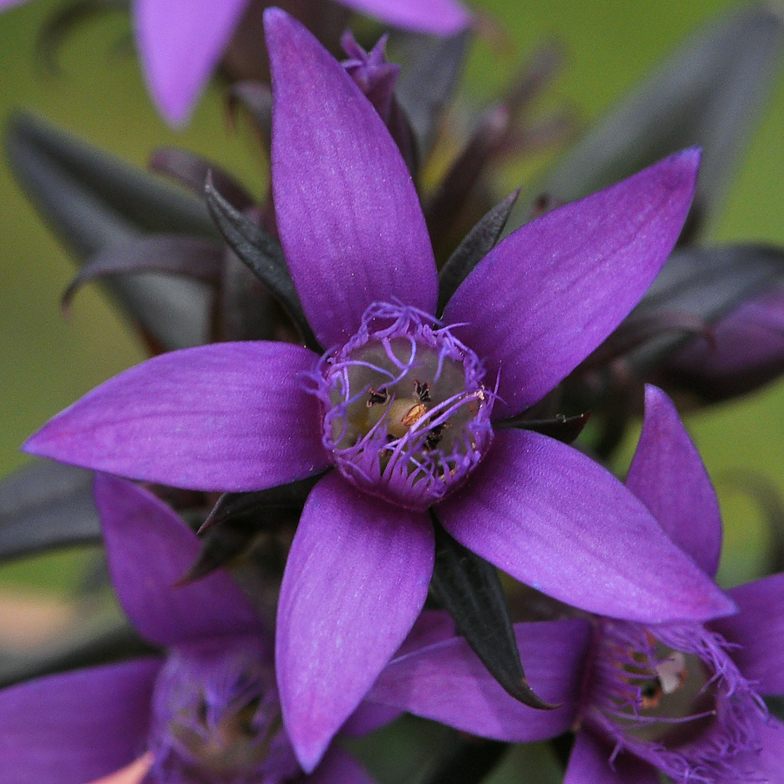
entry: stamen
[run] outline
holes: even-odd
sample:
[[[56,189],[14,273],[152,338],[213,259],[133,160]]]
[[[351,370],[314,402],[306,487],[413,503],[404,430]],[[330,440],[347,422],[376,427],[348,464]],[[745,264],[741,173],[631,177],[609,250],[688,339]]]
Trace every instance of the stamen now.
[[[477,357],[445,328],[434,329],[435,320],[411,308],[380,302],[366,311],[359,331],[344,347],[331,353],[309,379],[317,382],[317,392],[324,409],[324,443],[345,477],[364,490],[410,508],[423,509],[444,497],[480,462],[490,443],[492,430],[489,419],[494,395],[482,385],[484,371]]]

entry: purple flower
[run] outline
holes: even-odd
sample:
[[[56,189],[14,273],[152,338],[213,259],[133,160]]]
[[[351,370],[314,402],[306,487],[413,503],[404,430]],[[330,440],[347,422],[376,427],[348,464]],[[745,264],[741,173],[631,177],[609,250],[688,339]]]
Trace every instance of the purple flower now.
[[[732,604],[668,537],[644,506],[610,474],[573,448],[528,430],[494,429],[494,423],[522,412],[546,394],[612,331],[642,295],[669,253],[688,209],[700,156],[695,149],[680,153],[603,192],[550,213],[507,237],[470,273],[436,320],[438,278],[422,213],[409,173],[381,119],[341,66],[299,24],[274,8],[265,15],[275,94],[272,159],[276,217],[291,276],[313,332],[328,351],[321,357],[306,348],[282,343],[224,343],[166,354],[132,369],[99,387],[44,427],[25,446],[32,453],[129,477],[186,488],[240,492],[260,490],[333,469],[318,482],[307,500],[286,567],[278,610],[276,658],[284,720],[302,766],[309,771],[408,633],[426,598],[435,554],[429,507],[455,539],[522,581],[590,611],[642,621],[699,620],[732,611]]]
[[[784,288],[775,285],[743,302],[714,325],[710,339],[694,338],[665,363],[656,380],[676,390],[699,395],[701,399],[722,401],[732,397],[746,394],[775,379],[784,371]]]
[[[332,746],[312,776],[303,775],[281,723],[273,663],[271,635],[263,629],[244,594],[222,569],[196,584],[174,586],[198,554],[199,541],[186,525],[157,498],[125,481],[98,474],[95,483],[95,497],[102,522],[111,577],[127,615],[147,641],[169,649],[166,658],[152,657],[55,675],[0,691],[0,784],[23,781],[39,784],[82,784],[130,767],[124,774],[147,784],[216,784],[278,784],[283,781],[316,784],[373,784],[369,776],[343,750]],[[455,633],[437,612],[424,615],[407,645],[410,649]],[[377,726],[379,710],[360,712],[352,719],[354,734]],[[397,715],[387,710],[382,719]]]
[[[784,776],[784,725],[768,716],[760,696],[784,693],[784,621],[781,610],[784,594],[784,575],[778,575],[729,591],[741,613],[707,623],[648,625],[602,617],[516,626],[522,645],[536,648],[538,671],[528,668],[531,684],[547,700],[556,678],[574,683],[574,689],[562,708],[547,716],[515,703],[493,682],[461,639],[443,642],[392,661],[368,698],[427,716],[476,734],[516,742],[548,738],[575,726],[579,728],[564,784],[654,784],[660,770],[676,782],[722,782],[781,781]],[[712,577],[720,559],[721,525],[717,499],[698,454],[682,426],[670,399],[655,387],[647,387],[644,430],[626,484],[655,515],[667,533]],[[575,669],[563,670],[567,661]]]
[[[216,67],[249,5],[251,0],[133,0],[133,23],[145,77],[151,94],[166,120],[174,126],[182,126],[187,122],[199,96]],[[471,23],[473,15],[457,0],[338,0],[343,6],[401,29],[443,36],[456,34]],[[23,0],[0,0],[0,9],[17,4]],[[320,0],[304,0],[315,5]]]

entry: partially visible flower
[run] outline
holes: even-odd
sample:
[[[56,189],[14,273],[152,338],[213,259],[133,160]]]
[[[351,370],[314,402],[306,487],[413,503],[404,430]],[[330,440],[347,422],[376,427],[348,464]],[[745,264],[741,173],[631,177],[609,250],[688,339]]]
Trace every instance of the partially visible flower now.
[[[784,370],[784,287],[773,286],[743,302],[717,322],[707,336],[691,338],[686,345],[657,368],[656,381],[676,393],[695,396],[701,401],[722,401],[748,393],[779,377]]]
[[[199,96],[216,67],[252,0],[133,0],[132,8],[135,33],[145,77],[150,91],[163,116],[171,125],[180,126],[187,122]],[[340,4],[397,28],[443,36],[456,34],[472,22],[472,14],[457,0],[337,0]],[[314,16],[315,6],[327,5],[326,0],[280,0],[279,5],[291,6],[290,11],[297,16],[303,13]],[[16,5],[24,0],[0,0],[0,9]],[[257,10],[272,4],[264,1]]]
[[[103,528],[111,577],[122,606],[145,639],[169,650],[165,658],[148,658],[91,668],[43,678],[0,691],[0,784],[81,784],[106,775],[106,781],[191,784],[282,784],[373,784],[369,776],[342,750],[333,746],[311,777],[303,775],[281,722],[274,671],[271,634],[262,627],[244,594],[222,569],[196,584],[175,586],[199,552],[199,540],[171,510],[151,494],[127,482],[104,475],[96,475],[95,496]],[[409,650],[453,634],[453,626],[439,613],[424,614],[407,644]],[[354,734],[377,727],[379,710],[352,718]]]
[[[422,608],[433,568],[434,546],[430,507],[455,539],[524,582],[591,611],[643,621],[702,620],[734,609],[712,582],[669,540],[645,507],[610,474],[578,451],[537,433],[494,426],[532,406],[597,346],[639,300],[674,244],[693,193],[699,152],[682,152],[603,192],[550,213],[507,237],[472,270],[445,306],[442,323],[435,315],[439,284],[427,231],[410,175],[380,117],[341,67],[304,28],[277,9],[267,11],[267,25],[275,94],[272,159],[275,206],[281,241],[302,308],[325,354],[284,343],[224,343],[162,355],[111,380],[45,426],[25,447],[30,452],[100,470],[178,487],[243,492],[273,487],[332,469],[310,492],[287,562],[278,609],[276,660],[284,720],[303,768],[312,770],[332,737],[402,642]]]
[[[784,575],[777,575],[729,591],[741,613],[704,624],[645,625],[601,617],[592,618],[593,634],[569,638],[549,623],[517,626],[522,640],[546,630],[552,641],[539,640],[540,677],[545,683],[557,674],[547,664],[549,654],[570,655],[582,673],[573,696],[572,711],[565,721],[578,729],[564,784],[654,784],[660,771],[679,784],[784,781],[784,725],[768,715],[760,695],[784,694]],[[453,725],[471,733],[517,742],[552,736],[535,711],[515,704],[478,666],[478,660],[460,640],[439,643],[391,662],[368,697]],[[670,400],[659,389],[647,387],[644,429],[626,483],[654,514],[669,535],[712,577],[720,559],[721,527],[717,499],[698,454],[682,426]],[[571,622],[588,624],[590,620],[576,619]],[[531,672],[533,688],[540,688]]]

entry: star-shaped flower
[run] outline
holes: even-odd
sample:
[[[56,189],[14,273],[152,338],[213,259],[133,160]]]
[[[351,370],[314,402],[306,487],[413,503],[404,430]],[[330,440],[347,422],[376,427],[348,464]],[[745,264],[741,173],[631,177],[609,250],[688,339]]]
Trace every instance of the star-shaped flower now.
[[[374,784],[369,775],[343,750],[333,745],[310,777],[298,767],[289,739],[280,724],[280,709],[275,682],[272,633],[261,625],[246,596],[223,569],[196,583],[177,585],[199,551],[200,542],[182,520],[152,494],[124,480],[98,474],[93,492],[103,528],[110,574],[122,606],[143,638],[166,649],[166,654],[52,675],[0,691],[0,783],[27,781],[39,784],[84,784],[100,776],[103,784],[166,783],[197,784],[206,781],[232,784]],[[430,612],[422,614],[403,650],[412,650],[455,633],[446,613]],[[351,734],[364,734],[398,713],[375,706],[356,713],[351,720]]]
[[[482,736],[516,742],[546,739],[574,728],[577,734],[564,784],[654,784],[660,771],[679,784],[781,781],[784,774],[784,724],[768,715],[760,697],[784,694],[784,620],[781,609],[784,598],[784,575],[778,574],[728,591],[741,612],[705,623],[644,624],[603,617],[517,625],[522,654],[532,656],[537,665],[527,671],[533,687],[546,699],[556,696],[563,706],[549,715],[521,705],[505,694],[486,672],[462,639],[447,640],[392,661],[368,697]],[[721,542],[721,524],[717,499],[699,455],[682,426],[672,402],[657,387],[646,388],[646,416],[642,434],[626,483],[653,513],[673,540],[712,578],[717,571]],[[564,683],[573,684],[564,699]]]
[[[609,334],[634,306],[664,262],[680,231],[693,192],[700,153],[688,149],[611,188],[543,216],[504,239],[470,272],[436,319],[439,280],[418,198],[403,160],[376,112],[343,69],[304,28],[276,8],[265,13],[274,91],[272,163],[276,217],[288,267],[305,314],[325,354],[285,343],[224,343],[161,355],[105,383],[49,423],[25,445],[31,453],[137,479],[187,488],[240,492],[259,490],[328,471],[308,497],[287,564],[279,600],[276,657],[284,721],[303,768],[312,770],[329,742],[405,637],[425,601],[435,558],[431,510],[455,539],[520,580],[589,611],[642,621],[700,620],[734,610],[732,605],[690,558],[673,544],[644,505],[615,478],[580,452],[537,433],[497,426],[540,400]]]

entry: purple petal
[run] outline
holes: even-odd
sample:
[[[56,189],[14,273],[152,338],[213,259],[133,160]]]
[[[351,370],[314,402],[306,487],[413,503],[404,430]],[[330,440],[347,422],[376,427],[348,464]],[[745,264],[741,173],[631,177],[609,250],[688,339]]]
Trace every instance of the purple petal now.
[[[395,654],[397,658],[417,650],[455,636],[456,632],[454,620],[445,611],[431,610],[422,612],[403,643]],[[388,723],[399,716],[402,711],[396,708],[364,701],[341,728],[341,735],[361,736],[369,733]]]
[[[111,773],[131,762],[145,750],[153,684],[161,665],[159,659],[143,659],[50,676],[7,688],[0,693],[0,784],[17,784],[21,781],[39,784],[80,784]]]
[[[319,765],[306,780],[307,784],[376,784],[375,780],[365,771],[360,764],[341,748],[333,744],[327,752]]]
[[[612,760],[613,746],[600,740],[588,729],[581,729],[577,734],[564,779],[564,784],[657,784],[660,780],[656,770],[647,763],[623,752]]]
[[[404,510],[358,492],[334,471],[319,482],[308,499],[289,555],[279,598],[276,655],[279,689],[285,725],[304,770],[312,770],[335,733],[364,697],[379,673],[405,639],[425,601],[434,562],[433,530],[426,513]]]
[[[149,89],[164,117],[174,126],[182,126],[189,118],[196,100],[222,55],[249,0],[188,0],[133,0],[137,44]]]
[[[776,574],[751,583],[730,589],[728,593],[741,611],[736,615],[710,622],[711,628],[721,633],[730,644],[739,646],[730,650],[731,657],[736,662],[744,677],[759,684],[758,691],[765,695],[784,695],[784,611],[784,574]]]
[[[784,779],[784,724],[770,716],[767,721],[760,721],[757,732],[762,747],[759,754],[758,763],[760,771],[763,775],[760,780],[778,784]]]
[[[453,0],[339,0],[343,5],[361,13],[375,17],[393,27],[441,36],[452,36],[472,24],[473,17],[463,5]]]
[[[626,485],[645,505],[676,544],[693,558],[698,565],[711,577],[715,576],[719,561],[722,539],[722,526],[718,500],[699,453],[683,427],[675,407],[667,395],[655,387],[647,385],[645,395],[645,419],[639,442],[627,476]]]
[[[714,328],[713,340],[693,339],[672,359],[667,368],[667,378],[673,378],[678,386],[693,390],[709,399],[724,399],[747,393],[776,378],[784,372],[784,288],[776,287],[744,303],[719,321]]]
[[[68,463],[136,479],[191,489],[240,492],[264,489],[318,473],[329,465],[322,443],[317,399],[304,390],[300,375],[311,370],[317,357],[307,349],[283,343],[245,342],[210,345],[164,354],[128,370],[97,388],[45,425],[24,446],[25,451]]]
[[[484,359],[491,378],[500,373],[499,402],[494,409],[495,419],[515,415],[540,399],[604,341],[639,301],[669,255],[691,204],[699,162],[699,150],[690,149],[669,157],[614,186],[553,211],[517,230],[493,249],[460,286],[443,311],[446,324],[465,323],[455,333]]]
[[[563,621],[516,624],[515,632],[528,678],[536,693],[549,702],[563,704],[554,711],[535,710],[524,705],[508,695],[489,673],[463,638],[450,639],[394,660],[384,670],[369,695],[369,699],[394,706],[480,736],[512,742],[535,741],[553,737],[567,730],[574,720],[591,632],[590,624],[581,619]]]
[[[398,301],[433,313],[437,299],[437,276],[431,245],[416,192],[408,170],[382,120],[345,71],[305,28],[276,8],[264,12],[273,81],[273,120],[272,165],[274,194],[279,231],[288,264],[306,315],[319,341],[327,348],[345,341],[357,331],[364,310],[375,301]]]
[[[198,538],[177,515],[152,494],[128,482],[99,473],[95,478],[94,493],[103,529],[111,578],[123,608],[140,633],[149,640],[164,647],[189,640],[226,634],[239,634],[261,630],[260,622],[244,594],[225,571],[218,570],[202,580],[182,586],[174,586],[196,559],[200,548]]]
[[[498,432],[490,452],[464,486],[437,508],[444,527],[462,544],[521,581],[557,599],[594,613],[636,621],[655,623],[679,620],[698,622],[735,611],[732,603],[690,558],[673,543],[640,501],[606,470],[575,449],[532,431]]]

